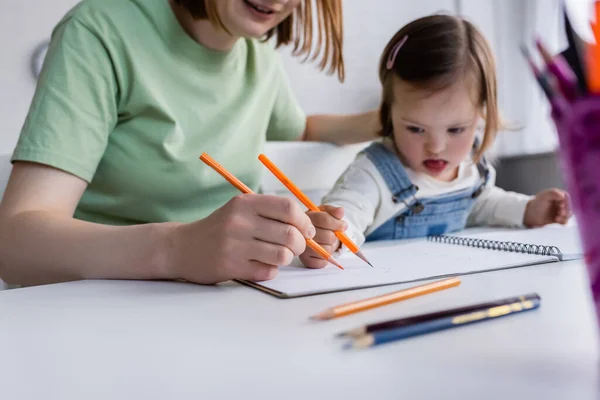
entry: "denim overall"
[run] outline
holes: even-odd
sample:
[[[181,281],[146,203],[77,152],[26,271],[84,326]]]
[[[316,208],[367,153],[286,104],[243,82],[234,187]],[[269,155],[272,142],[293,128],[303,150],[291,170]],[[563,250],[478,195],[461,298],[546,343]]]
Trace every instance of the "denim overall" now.
[[[489,169],[484,159],[478,165],[480,179],[476,186],[430,198],[419,199],[415,198],[418,188],[409,179],[403,165],[396,154],[380,143],[373,143],[364,151],[384,179],[392,194],[392,202],[397,203],[404,203],[407,207],[398,214],[391,218],[366,237],[366,241],[418,238],[433,235],[439,235],[464,229],[469,215],[476,198],[480,195],[489,178]]]

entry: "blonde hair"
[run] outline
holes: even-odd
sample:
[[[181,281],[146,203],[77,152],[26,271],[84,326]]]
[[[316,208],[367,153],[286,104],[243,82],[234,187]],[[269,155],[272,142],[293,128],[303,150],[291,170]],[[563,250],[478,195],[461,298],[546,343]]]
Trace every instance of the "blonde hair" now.
[[[391,118],[391,105],[393,101],[393,76],[420,89],[434,91],[441,90],[464,78],[470,78],[474,84],[477,104],[482,107],[485,124],[483,139],[474,155],[474,160],[479,161],[483,155],[492,145],[499,130],[503,128],[498,105],[496,65],[492,50],[482,33],[471,23],[462,18],[449,15],[437,14],[418,19],[408,24],[398,31],[386,46],[381,58],[379,68],[379,76],[383,89],[382,101],[379,114],[382,128],[380,135],[389,137],[394,133]],[[402,47],[393,55],[397,43],[406,36],[408,38]],[[388,70],[388,61],[393,63]]]
[[[322,55],[319,64],[320,71],[328,67],[327,74],[337,73],[339,81],[343,82],[345,78],[345,70],[343,58],[343,21],[341,0],[302,0],[299,6],[285,20],[266,34],[265,41],[276,35],[276,47],[293,43],[293,55],[298,56],[305,55],[303,62],[310,58],[312,62]],[[216,26],[228,32],[217,12],[216,5],[217,0],[173,0],[179,5],[186,9],[196,19],[207,19]],[[315,20],[314,12],[316,12],[317,32],[317,41],[313,40],[315,34],[313,25]]]

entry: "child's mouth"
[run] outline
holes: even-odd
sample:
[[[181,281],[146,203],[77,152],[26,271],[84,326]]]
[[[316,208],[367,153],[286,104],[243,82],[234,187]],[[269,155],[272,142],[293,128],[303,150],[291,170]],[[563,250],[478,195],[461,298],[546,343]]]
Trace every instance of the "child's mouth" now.
[[[423,162],[423,164],[427,171],[432,174],[438,174],[445,170],[448,164],[448,162],[444,160],[434,159],[428,159]]]
[[[244,0],[244,3],[248,6],[254,11],[258,13],[267,16],[265,15],[270,15],[274,13],[274,11],[266,7],[262,6],[259,4],[257,4],[250,0]]]

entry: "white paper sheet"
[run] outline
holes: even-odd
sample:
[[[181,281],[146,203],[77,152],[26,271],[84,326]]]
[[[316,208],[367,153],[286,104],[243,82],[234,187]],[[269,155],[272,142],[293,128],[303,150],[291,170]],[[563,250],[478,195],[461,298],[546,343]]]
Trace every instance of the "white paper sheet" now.
[[[331,265],[323,269],[317,270],[305,268],[297,259],[292,266],[281,267],[278,275],[274,280],[252,284],[253,286],[264,289],[280,297],[294,297],[369,287],[433,279],[449,276],[466,274],[532,265],[560,261],[555,257],[507,252],[433,242],[423,239],[407,241],[394,241],[367,243],[362,249],[375,268],[370,267],[352,253],[348,253],[337,259],[345,267],[343,271]],[[557,246],[565,253],[575,254],[575,258],[581,258],[581,249],[576,227],[565,227],[549,226],[544,228],[525,230],[514,230],[498,229],[485,232],[465,231],[460,236],[470,236],[484,239],[509,241]]]

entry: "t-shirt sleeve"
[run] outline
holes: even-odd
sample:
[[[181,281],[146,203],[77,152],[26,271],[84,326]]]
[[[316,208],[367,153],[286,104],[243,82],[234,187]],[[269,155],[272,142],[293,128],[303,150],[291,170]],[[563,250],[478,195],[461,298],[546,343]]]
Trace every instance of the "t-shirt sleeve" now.
[[[298,103],[290,85],[290,83],[282,64],[278,52],[276,58],[277,68],[276,72],[277,78],[277,95],[267,131],[267,140],[272,141],[284,141],[295,140],[302,136],[304,132],[306,124],[306,115]]]
[[[93,177],[106,148],[109,136],[117,121],[117,99],[118,87],[113,63],[106,46],[98,36],[75,18],[69,17],[62,21],[54,30],[32,102],[11,160],[36,162],[54,167],[76,175],[89,183]]]

